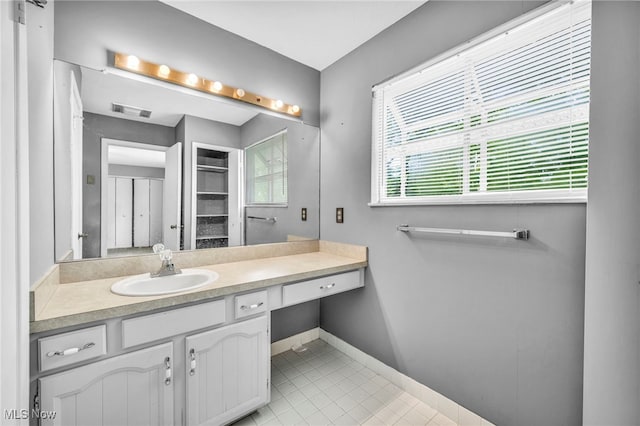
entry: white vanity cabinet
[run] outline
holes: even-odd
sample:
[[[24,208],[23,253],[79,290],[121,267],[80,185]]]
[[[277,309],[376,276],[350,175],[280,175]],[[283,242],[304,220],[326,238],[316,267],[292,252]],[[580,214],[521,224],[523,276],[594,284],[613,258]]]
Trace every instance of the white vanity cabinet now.
[[[40,397],[40,408],[42,412],[56,411],[53,419],[41,419],[41,425],[87,426],[92,425],[174,425],[174,416],[173,343],[166,343],[89,364],[39,379]]]
[[[186,338],[187,387],[186,391],[187,425],[221,425],[236,419],[269,402],[270,346],[268,329],[269,321],[266,315],[236,323],[220,328],[190,336]]]
[[[38,401],[42,412],[56,411],[55,417],[39,422],[43,425],[223,425],[236,420],[270,402],[270,319],[272,310],[363,286],[363,269],[307,280],[256,288],[246,292],[231,293],[217,299],[168,308],[154,312],[106,319],[103,323],[92,324],[58,333],[33,334],[31,338],[32,386],[32,401]],[[37,425],[36,419],[32,418],[30,424]]]

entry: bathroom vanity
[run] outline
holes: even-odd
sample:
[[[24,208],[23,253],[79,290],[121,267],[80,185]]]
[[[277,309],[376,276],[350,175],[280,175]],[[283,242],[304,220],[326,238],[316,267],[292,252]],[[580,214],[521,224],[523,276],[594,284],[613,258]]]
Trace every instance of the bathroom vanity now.
[[[31,382],[34,405],[44,414],[40,424],[76,425],[95,424],[135,424],[172,425],[227,424],[268,403],[270,398],[270,314],[273,310],[364,286],[364,268],[367,264],[366,248],[319,241],[309,241],[180,253],[174,259],[176,264],[216,271],[219,275],[218,281],[194,291],[163,296],[129,297],[110,293],[110,286],[124,276],[112,276],[116,270],[137,273],[156,257],[111,259],[56,265],[57,269],[32,289]],[[52,411],[56,417],[44,420]]]

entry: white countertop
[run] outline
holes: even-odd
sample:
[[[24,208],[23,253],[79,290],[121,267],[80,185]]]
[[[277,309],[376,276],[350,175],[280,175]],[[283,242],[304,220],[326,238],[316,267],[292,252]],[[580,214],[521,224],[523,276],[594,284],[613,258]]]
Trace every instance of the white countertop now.
[[[325,250],[296,254],[198,266],[198,268],[213,270],[219,274],[219,278],[213,283],[195,290],[167,295],[138,297],[116,295],[110,291],[111,285],[125,277],[124,276],[54,284],[47,293],[48,298],[39,311],[34,313],[30,328],[32,333],[44,331],[173,306],[281,284],[289,283],[357,269],[367,266],[366,248],[357,246],[359,254],[354,256],[344,250],[344,246],[339,245],[335,251],[335,243],[330,243]]]

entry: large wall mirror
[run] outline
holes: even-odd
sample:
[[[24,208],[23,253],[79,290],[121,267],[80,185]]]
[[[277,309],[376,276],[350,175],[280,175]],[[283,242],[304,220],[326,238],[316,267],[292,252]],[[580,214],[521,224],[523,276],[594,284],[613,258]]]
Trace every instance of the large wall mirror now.
[[[320,139],[319,129],[297,121],[264,113],[257,109],[178,87],[112,70],[97,70],[62,61],[54,60],[55,183],[55,254],[58,261],[151,253],[152,245],[161,242],[173,250],[184,250],[277,242],[299,239],[317,239],[319,235],[319,161]]]

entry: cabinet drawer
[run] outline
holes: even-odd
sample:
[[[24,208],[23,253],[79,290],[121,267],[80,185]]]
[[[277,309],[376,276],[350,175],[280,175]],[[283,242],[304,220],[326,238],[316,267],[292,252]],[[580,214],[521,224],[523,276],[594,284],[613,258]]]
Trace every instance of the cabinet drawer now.
[[[225,322],[226,312],[224,299],[205,303],[125,320],[122,321],[122,346],[125,348],[185,333]]]
[[[103,355],[107,353],[106,340],[106,325],[97,326],[38,339],[38,346],[40,371],[44,371],[71,364]]]
[[[247,294],[241,295],[235,297],[235,318],[238,319],[259,313],[266,312],[268,307],[268,300],[267,291],[260,291]]]
[[[283,306],[295,304],[310,300],[315,299],[353,289],[362,286],[359,270],[349,272],[320,278],[283,286]]]

